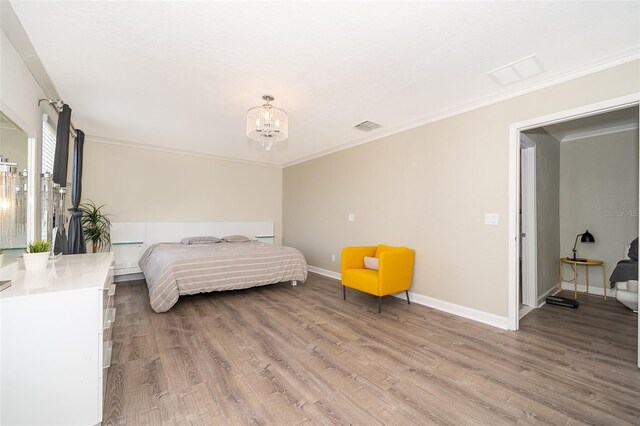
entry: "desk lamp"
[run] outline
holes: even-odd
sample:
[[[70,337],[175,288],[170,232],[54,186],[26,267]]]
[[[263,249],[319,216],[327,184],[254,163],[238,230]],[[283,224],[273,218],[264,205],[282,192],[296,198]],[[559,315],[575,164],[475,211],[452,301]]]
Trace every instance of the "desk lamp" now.
[[[577,251],[576,249],[578,241],[578,238],[581,237],[580,239],[581,243],[594,243],[595,239],[593,235],[587,230],[586,229],[585,233],[578,234],[576,237],[574,245],[572,250],[573,254],[573,256],[571,260],[580,262],[584,262],[588,260],[587,259],[581,258],[577,258],[576,255]]]

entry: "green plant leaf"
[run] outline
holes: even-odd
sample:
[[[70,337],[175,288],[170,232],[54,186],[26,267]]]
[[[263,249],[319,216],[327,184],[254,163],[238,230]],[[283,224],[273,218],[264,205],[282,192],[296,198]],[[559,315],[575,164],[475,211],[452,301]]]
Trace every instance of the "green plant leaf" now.
[[[28,244],[26,252],[29,253],[42,253],[47,252],[50,250],[51,246],[51,242],[46,240],[38,240]]]
[[[105,205],[96,206],[94,202],[89,199],[87,202],[80,205],[79,208],[83,212],[82,223],[84,233],[86,241],[89,241],[97,249],[101,249],[110,245],[111,241],[110,236],[110,229],[111,223],[108,217],[109,215],[101,212],[101,210]]]

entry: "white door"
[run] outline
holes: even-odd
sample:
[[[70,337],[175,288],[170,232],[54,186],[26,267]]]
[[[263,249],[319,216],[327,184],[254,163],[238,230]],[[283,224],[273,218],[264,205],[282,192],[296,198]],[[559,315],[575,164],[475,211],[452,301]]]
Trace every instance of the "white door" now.
[[[520,301],[522,305],[529,308],[528,310],[537,308],[537,244],[536,239],[537,235],[536,224],[536,151],[535,144],[527,143],[523,140],[523,146],[521,150],[521,195],[520,199],[521,209],[520,245],[521,249],[521,283],[522,281]]]

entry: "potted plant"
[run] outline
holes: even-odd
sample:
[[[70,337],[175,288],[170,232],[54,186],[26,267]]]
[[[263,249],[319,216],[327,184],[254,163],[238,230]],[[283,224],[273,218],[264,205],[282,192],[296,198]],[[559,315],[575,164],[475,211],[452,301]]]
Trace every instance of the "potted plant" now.
[[[28,244],[27,251],[23,255],[24,264],[26,270],[34,270],[45,269],[50,255],[51,241],[39,240]]]
[[[110,228],[111,224],[107,214],[103,214],[101,210],[105,205],[97,206],[90,200],[88,202],[80,205],[80,210],[83,212],[82,223],[85,239],[92,244],[92,252],[95,253],[99,250],[110,245],[111,241],[110,236]]]

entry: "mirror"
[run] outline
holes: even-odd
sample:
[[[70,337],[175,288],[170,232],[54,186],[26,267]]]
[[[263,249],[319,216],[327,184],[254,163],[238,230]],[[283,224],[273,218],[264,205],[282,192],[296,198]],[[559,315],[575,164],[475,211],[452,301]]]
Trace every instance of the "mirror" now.
[[[29,135],[18,126],[2,112],[0,113],[0,246],[9,257],[15,257],[21,253],[26,246],[29,215],[28,181]]]

